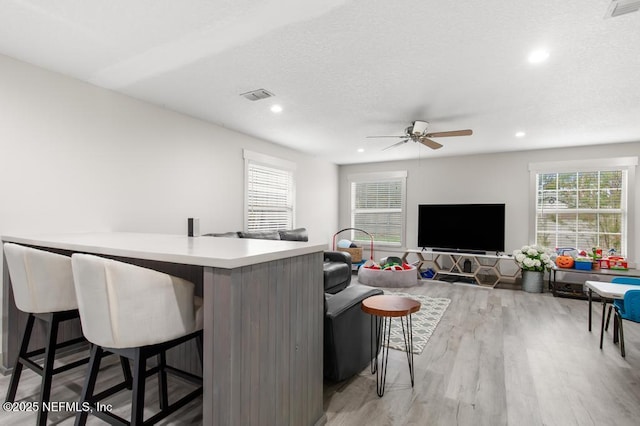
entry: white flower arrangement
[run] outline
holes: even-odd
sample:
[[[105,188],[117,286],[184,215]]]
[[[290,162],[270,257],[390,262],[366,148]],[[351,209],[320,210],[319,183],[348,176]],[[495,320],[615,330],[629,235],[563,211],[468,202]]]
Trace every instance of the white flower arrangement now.
[[[552,269],[554,265],[554,263],[550,256],[551,252],[548,250],[542,247],[534,245],[534,246],[525,245],[520,249],[514,250],[513,255],[516,262],[522,270],[531,271],[538,271],[540,272]]]

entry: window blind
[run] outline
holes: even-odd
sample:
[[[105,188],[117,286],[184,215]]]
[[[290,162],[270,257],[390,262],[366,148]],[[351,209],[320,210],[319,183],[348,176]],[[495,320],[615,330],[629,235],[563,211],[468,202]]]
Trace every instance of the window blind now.
[[[263,231],[293,228],[293,197],[294,179],[292,171],[279,169],[249,161],[247,173],[247,231]]]
[[[552,172],[538,173],[536,177],[536,243],[550,248],[563,247],[577,248],[589,252],[595,246],[606,250],[615,249],[617,253],[626,255],[626,208],[627,174],[626,170],[590,170],[588,171],[564,172],[556,173]]]
[[[403,245],[403,236],[405,212],[405,177],[401,175],[396,177],[387,177],[381,176],[373,179],[369,177],[361,180],[355,179],[351,182],[352,222],[352,227],[362,229],[370,233],[373,237],[376,244],[397,245]],[[368,241],[368,236],[353,231],[352,239],[358,241]]]

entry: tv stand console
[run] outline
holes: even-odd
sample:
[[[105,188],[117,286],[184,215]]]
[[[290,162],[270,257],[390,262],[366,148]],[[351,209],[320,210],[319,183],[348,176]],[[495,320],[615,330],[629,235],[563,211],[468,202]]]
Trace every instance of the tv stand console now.
[[[514,281],[520,274],[520,269],[511,256],[503,255],[475,254],[467,253],[415,250],[406,250],[402,257],[403,262],[412,263],[416,265],[419,279],[422,279],[421,273],[431,268],[435,274],[433,278],[453,282],[467,282],[486,287],[495,287],[502,279],[507,278]],[[465,268],[465,263],[468,259],[468,268]]]

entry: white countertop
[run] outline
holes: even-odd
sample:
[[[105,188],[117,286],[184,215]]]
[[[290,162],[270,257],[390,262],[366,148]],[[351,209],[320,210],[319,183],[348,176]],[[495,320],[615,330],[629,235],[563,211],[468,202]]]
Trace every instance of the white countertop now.
[[[230,269],[280,259],[327,250],[327,244],[321,244],[304,242],[212,237],[190,237],[179,235],[136,233],[106,232],[108,233],[76,233],[25,235],[5,235],[1,237],[4,242],[8,242],[74,251],[168,262]]]
[[[589,288],[601,296],[606,298],[613,299],[623,299],[626,292],[630,290],[640,290],[640,286],[638,285],[620,284],[607,282],[593,281],[585,281],[585,287]]]

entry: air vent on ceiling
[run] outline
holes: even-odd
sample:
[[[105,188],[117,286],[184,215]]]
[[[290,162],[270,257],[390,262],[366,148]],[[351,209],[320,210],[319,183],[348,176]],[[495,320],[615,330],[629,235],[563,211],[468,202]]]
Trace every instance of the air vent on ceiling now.
[[[605,18],[615,17],[640,10],[640,0],[612,0],[612,1],[608,8]]]
[[[254,101],[260,100],[275,96],[274,94],[264,89],[257,89],[259,90],[255,90],[248,92],[240,94],[240,96],[242,96],[249,100]]]

